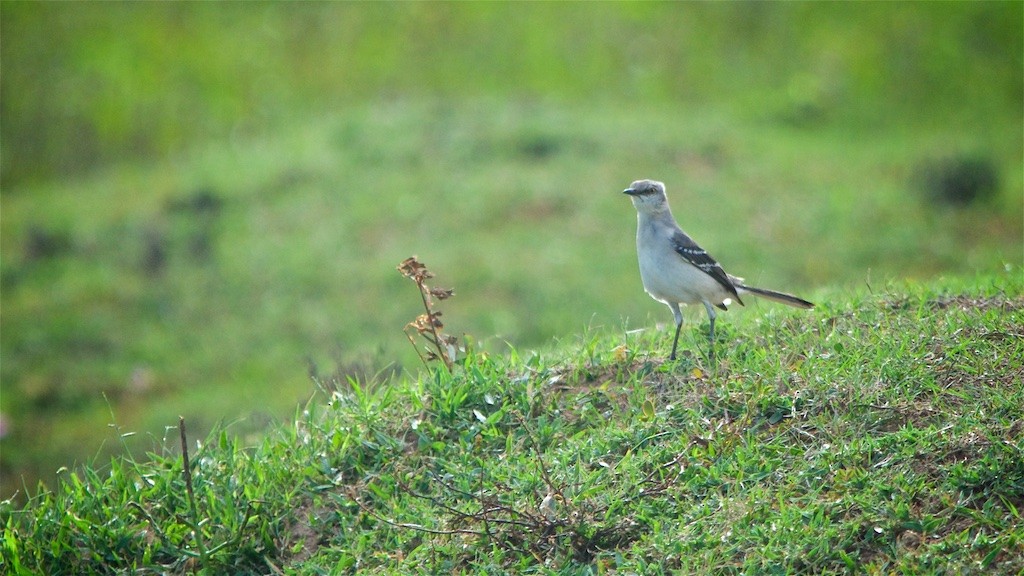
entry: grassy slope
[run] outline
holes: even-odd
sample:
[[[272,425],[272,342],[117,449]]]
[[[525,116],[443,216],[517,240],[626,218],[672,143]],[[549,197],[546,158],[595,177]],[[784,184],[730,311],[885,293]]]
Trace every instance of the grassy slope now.
[[[399,330],[415,313],[415,302],[393,266],[414,252],[446,276],[462,295],[448,318],[453,325],[480,338],[489,350],[542,345],[554,335],[574,332],[584,326],[643,326],[670,316],[640,291],[632,245],[635,215],[620,189],[644,175],[668,180],[678,219],[730,270],[760,284],[800,291],[812,286],[862,283],[866,278],[928,277],[938,272],[969,273],[1024,261],[1021,250],[1019,138],[1011,123],[994,126],[963,149],[984,149],[1003,169],[1005,183],[995,201],[965,209],[935,208],[916,193],[911,175],[920,162],[943,155],[954,130],[892,130],[857,135],[844,129],[804,129],[725,112],[660,109],[641,111],[482,102],[460,107],[403,103],[368,107],[299,127],[279,138],[198,152],[194,156],[145,168],[125,167],[69,185],[46,185],[3,197],[3,411],[14,422],[2,454],[7,477],[52,478],[52,470],[96,451],[111,413],[126,429],[158,435],[182,413],[201,431],[224,419],[248,418],[240,432],[259,428],[268,416],[282,418],[311,391],[304,358],[314,358],[323,372],[356,370],[353,364],[414,360]],[[66,237],[70,248],[54,257],[28,259],[26,245],[33,227]],[[214,213],[197,213],[178,207],[207,191],[223,203]],[[156,272],[146,271],[150,246],[164,250],[166,263]],[[206,241],[209,250],[197,257],[192,246]]]
[[[117,442],[100,447],[111,419],[140,434],[125,443],[139,451],[183,413],[198,433],[226,420],[243,436],[288,413],[311,392],[305,358],[312,358],[323,373],[374,371],[392,360],[409,367],[413,357],[399,330],[416,310],[393,265],[414,252],[446,276],[461,294],[448,319],[491,351],[539,346],[583,327],[649,326],[668,314],[641,293],[632,250],[633,214],[619,190],[635,177],[667,180],[679,219],[729,270],[758,283],[799,291],[888,279],[985,272],[1024,263],[1022,248],[1021,3],[854,4],[605,4],[594,7],[474,3],[405,5],[315,4],[58,4],[2,2],[0,6],[0,128],[5,146],[0,147],[0,288],[3,328],[0,332],[0,416],[9,427],[0,452],[0,499],[88,455],[119,450]],[[920,193],[914,175],[928,161],[974,156],[990,162],[1001,180],[995,199],[964,208],[935,207]],[[219,200],[218,210],[196,209],[202,197]]]
[[[223,431],[192,449],[196,510],[190,513],[180,460],[169,447],[145,464],[123,459],[64,476],[58,490],[38,497],[26,510],[4,509],[3,563],[9,573],[151,573],[206,568],[212,573],[297,573],[503,571],[544,573],[777,572],[1017,573],[1024,568],[1024,453],[1021,408],[1024,403],[1024,286],[1018,269],[1001,274],[815,294],[820,306],[811,313],[779,308],[733,316],[723,322],[717,367],[691,353],[674,365],[662,363],[667,333],[599,331],[542,353],[472,356],[451,375],[438,371],[372,384],[334,386],[329,403],[314,399],[291,425],[282,427],[253,449],[244,448]],[[702,349],[705,326],[690,323],[683,334],[687,349]]]

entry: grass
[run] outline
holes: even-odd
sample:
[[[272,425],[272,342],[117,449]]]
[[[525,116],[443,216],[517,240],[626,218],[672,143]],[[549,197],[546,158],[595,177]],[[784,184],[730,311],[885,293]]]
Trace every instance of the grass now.
[[[1024,282],[1013,272],[817,293],[818,308],[809,312],[777,308],[737,316],[721,328],[717,365],[704,361],[705,326],[689,323],[683,335],[687,353],[676,363],[664,363],[667,332],[596,330],[543,352],[472,353],[450,371],[442,367],[380,381],[320,380],[322,395],[250,448],[223,428],[199,443],[190,438],[191,481],[186,480],[175,440],[157,444],[155,453],[63,471],[57,488],[37,495],[25,509],[4,504],[2,556],[6,573],[334,573],[506,572],[560,574],[629,573],[962,573],[1015,574],[1024,569],[1024,451],[1020,406],[1024,404]]]
[[[367,6],[332,3],[302,5],[54,5],[7,3],[0,5],[1,58],[7,69],[1,86],[4,137],[19,146],[5,146],[0,155],[4,186],[85,173],[96,166],[127,159],[163,158],[191,150],[196,142],[278,132],[295,121],[296,111],[320,113],[398,97],[452,101],[490,97],[553,100],[567,106],[599,102],[615,107],[688,106],[719,102],[762,111],[799,124],[839,118],[885,127],[895,107],[901,116],[945,125],[952,110],[969,118],[966,127],[1013,110],[1019,115],[1022,80],[1021,6],[1016,2],[876,5],[872,6],[795,4],[751,8],[749,4],[693,5],[612,3],[585,7],[475,3],[415,6]]]
[[[394,264],[416,253],[459,291],[446,323],[475,336],[477,351],[493,354],[544,347],[565,334],[645,327],[669,320],[667,311],[642,294],[632,246],[634,212],[619,191],[637,177],[665,179],[679,221],[731,271],[759,284],[809,295],[813,289],[983,273],[1024,265],[1024,190],[1020,2],[850,5],[609,4],[591,7],[473,3],[378,6],[336,3],[294,5],[51,4],[2,2],[0,6],[0,132],[0,299],[0,416],[6,429],[0,454],[0,499],[33,491],[38,479],[54,487],[55,470],[129,449],[142,454],[184,415],[198,438],[224,424],[246,444],[313,394],[309,374],[371,376],[406,370],[418,362],[400,330],[418,310]],[[977,159],[996,181],[989,196],[961,206],[937,202],[926,188],[943,173],[933,165]],[[137,434],[112,443],[106,429],[112,421]]]
[[[754,283],[801,293],[813,286],[858,284],[875,279],[971,273],[1024,263],[1020,248],[1020,141],[1011,124],[994,125],[976,145],[996,159],[1004,181],[996,198],[964,208],[934,206],[915,189],[911,173],[920,162],[943,155],[951,132],[889,131],[853,138],[840,129],[805,130],[768,121],[707,111],[698,118],[670,109],[642,112],[480,102],[457,110],[440,103],[366,107],[239,148],[215,146],[194,156],[147,167],[126,166],[71,184],[52,184],[3,195],[3,315],[2,412],[13,422],[3,452],[6,495],[19,487],[19,477],[53,479],[52,470],[96,453],[112,411],[125,428],[158,436],[183,413],[198,431],[209,431],[218,421],[244,419],[234,429],[243,435],[287,414],[310,393],[308,361],[321,373],[373,374],[393,362],[406,367],[416,362],[400,330],[417,310],[394,264],[416,253],[461,292],[447,323],[478,337],[480,347],[499,354],[506,346],[537,347],[587,326],[644,326],[669,320],[665,309],[641,293],[632,244],[636,216],[619,191],[638,176],[666,179],[679,221],[729,269]],[[32,239],[41,233],[60,249],[41,256]],[[121,449],[107,442],[104,454]]]

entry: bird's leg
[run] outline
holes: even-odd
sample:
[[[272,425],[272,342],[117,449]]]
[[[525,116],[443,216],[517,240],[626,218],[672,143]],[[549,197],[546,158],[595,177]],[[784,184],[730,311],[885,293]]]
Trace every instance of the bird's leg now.
[[[677,323],[673,343],[672,351],[670,355],[669,360],[676,361],[676,354],[679,335],[681,327],[681,323]]]
[[[704,304],[706,308],[709,319],[710,328],[709,331],[709,359],[714,360],[714,345],[715,341],[714,332],[716,313],[712,305],[705,300]]]
[[[678,304],[669,304],[670,307],[674,315],[676,327],[672,350],[669,359],[673,361],[676,360],[676,355],[678,342],[682,321],[682,314]]]

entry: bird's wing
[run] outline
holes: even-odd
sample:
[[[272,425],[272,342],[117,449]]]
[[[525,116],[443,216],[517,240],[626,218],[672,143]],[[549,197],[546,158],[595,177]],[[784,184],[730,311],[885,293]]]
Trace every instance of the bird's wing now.
[[[734,296],[737,302],[742,304],[735,286],[728,275],[717,261],[698,245],[682,230],[674,230],[671,240],[675,252],[688,262],[701,270],[713,278],[728,292]]]

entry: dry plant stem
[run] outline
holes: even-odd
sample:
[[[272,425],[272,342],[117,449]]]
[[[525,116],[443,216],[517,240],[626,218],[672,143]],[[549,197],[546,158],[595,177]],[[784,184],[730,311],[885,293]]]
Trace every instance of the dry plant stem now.
[[[491,529],[488,520],[488,512],[485,500],[482,496],[479,499],[480,511],[479,513],[483,520],[484,530],[488,537],[491,537]],[[484,492],[484,474],[483,467],[481,467],[479,476],[478,493],[482,495]]]
[[[526,432],[527,436],[538,462],[538,467],[549,490],[554,494],[556,494],[562,498],[564,503],[565,497],[560,488],[556,487],[553,483],[543,459],[542,453],[534,437],[532,432],[522,415],[516,414],[517,419],[519,420],[522,427]]]
[[[511,515],[519,514],[514,510],[500,504],[487,508],[486,499],[478,494],[469,493],[452,486],[431,473],[430,478],[452,493],[464,496],[480,505],[480,510],[475,513],[468,513],[449,505],[439,498],[419,493],[406,483],[399,481],[401,489],[416,498],[425,500],[457,517],[461,521],[475,521],[482,522],[484,526],[484,532],[469,531],[482,536],[493,537],[489,523],[514,525],[534,529],[538,528],[536,523],[529,523],[506,519],[491,517],[492,512],[505,512]]]
[[[475,514],[470,514],[453,507],[434,497],[416,492],[413,488],[404,483],[400,483],[401,488],[414,497],[426,500],[448,511],[463,520],[475,520],[497,524],[503,524],[536,529],[545,524],[545,520],[541,518],[528,513],[516,510],[505,504],[497,503],[489,507],[484,508],[485,502],[481,496],[463,491],[432,474],[431,479],[453,494],[458,494],[475,501],[481,504],[481,510]],[[497,512],[503,512],[510,518],[502,518],[492,515]],[[525,518],[525,520],[516,520],[511,517]]]
[[[442,301],[454,294],[452,289],[432,289],[426,284],[426,280],[435,276],[416,257],[412,256],[401,262],[397,268],[402,275],[412,280],[417,285],[425,313],[406,325],[404,332],[424,366],[428,366],[429,361],[437,359],[441,360],[449,371],[453,368],[454,358],[448,346],[456,340],[438,330],[444,326],[439,319],[441,312],[433,310],[433,296]],[[416,344],[416,341],[409,332],[410,328],[415,330],[427,343],[424,354]]]
[[[486,534],[480,531],[464,529],[446,530],[440,530],[428,528],[418,524],[397,522],[381,515],[364,504],[351,491],[348,496],[362,511],[370,516],[391,526],[399,528],[409,529],[426,533],[442,535],[466,534],[480,536],[485,536]]]
[[[424,282],[417,280],[417,284],[421,294],[421,299],[423,303],[433,338],[433,343],[439,354],[439,356],[445,364],[449,372],[452,367],[452,361],[447,352],[447,348],[443,346],[435,324],[428,297],[429,289]]]
[[[428,360],[424,357],[415,341],[408,331],[408,325],[404,333],[420,359],[422,364],[425,366],[428,366]]]

